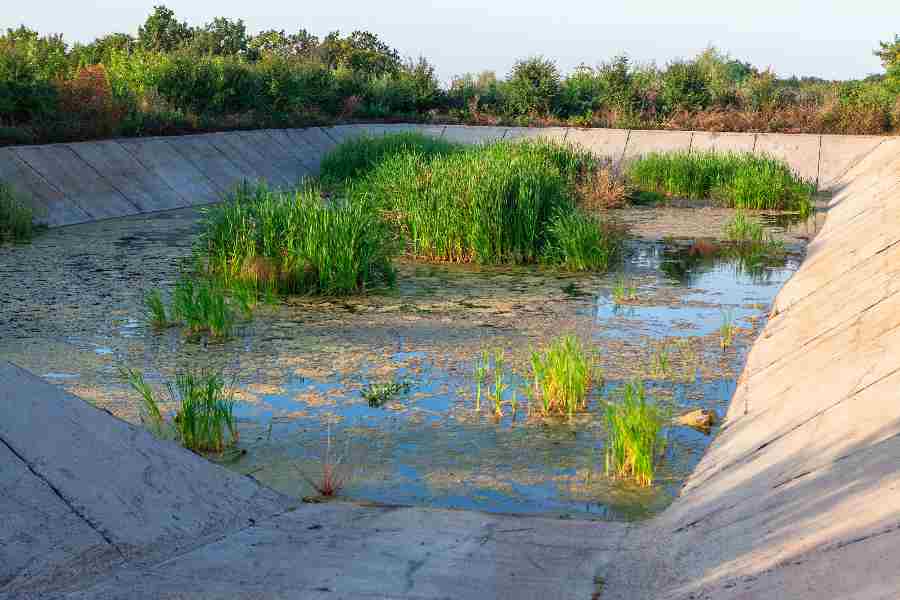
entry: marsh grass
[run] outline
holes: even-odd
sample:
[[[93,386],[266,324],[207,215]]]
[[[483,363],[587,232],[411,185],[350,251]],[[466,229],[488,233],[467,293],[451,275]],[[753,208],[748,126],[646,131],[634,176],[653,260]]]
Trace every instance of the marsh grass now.
[[[142,374],[134,369],[122,369],[121,374],[135,391],[140,395],[142,400],[141,417],[145,425],[158,437],[177,439],[185,448],[198,453],[220,454],[237,444],[239,436],[234,415],[234,398],[221,373],[206,371],[186,371],[178,374],[174,382],[167,382],[166,386],[171,400],[178,407],[172,420],[166,420],[161,411],[153,389],[146,382]]]
[[[627,279],[622,275],[616,278],[612,288],[612,299],[614,304],[623,304],[638,301],[637,291],[637,287],[633,280]]]
[[[569,271],[590,271],[603,272],[608,270],[620,255],[624,233],[623,229],[598,217],[584,214],[580,212],[571,212],[558,215],[549,222],[546,246],[543,252],[543,261]]]
[[[490,367],[490,356],[487,350],[483,350],[478,358],[476,358],[474,368],[475,390],[475,410],[480,412],[481,408],[482,390],[487,378],[488,371]]]
[[[494,382],[492,396],[494,407],[494,415],[498,417],[503,417],[503,393],[509,387],[505,380],[505,352],[501,349],[497,349],[494,354],[494,361],[493,368]]]
[[[31,239],[35,231],[33,211],[18,198],[10,185],[0,181],[0,243],[5,241],[22,242]]]
[[[694,152],[650,153],[635,160],[628,166],[627,177],[634,186],[645,191],[687,198],[712,199],[730,207],[748,209],[788,210],[808,214],[812,208],[813,185],[804,181],[781,160],[768,156],[760,156],[746,153]]]
[[[762,223],[752,218],[742,211],[738,211],[730,221],[726,223],[724,230],[726,238],[730,241],[744,243],[762,243],[766,238],[766,233]]]
[[[656,378],[667,379],[673,377],[673,370],[672,363],[668,346],[661,346],[654,354],[652,360],[652,373]]]
[[[577,214],[575,187],[577,182],[600,163],[586,151],[545,141],[516,142],[500,142],[464,148],[453,152],[428,154],[414,149],[387,156],[367,176],[347,187],[348,196],[377,206],[390,215],[407,240],[409,252],[415,257],[433,261],[488,264],[528,264],[542,260],[577,270],[607,268],[621,240],[617,232],[596,219]]]
[[[145,318],[152,328],[159,330],[167,328],[174,324],[170,321],[167,309],[159,289],[155,288],[147,292],[144,297]]]
[[[324,184],[331,186],[341,185],[351,179],[362,177],[386,160],[396,155],[413,153],[426,158],[454,153],[462,150],[465,146],[418,133],[399,133],[382,136],[362,136],[342,143],[323,158],[320,167],[320,178]]]
[[[720,340],[720,344],[723,351],[733,345],[733,343],[737,333],[737,327],[734,321],[734,315],[732,310],[722,310],[722,321],[719,328]]]
[[[406,393],[410,390],[412,384],[408,381],[394,381],[383,383],[371,383],[365,386],[361,391],[362,397],[367,400],[368,406],[378,408],[382,407],[399,395]]]
[[[588,394],[594,381],[598,374],[595,357],[589,353],[575,336],[561,336],[554,340],[542,351],[531,351],[531,362],[532,396],[539,405],[541,413],[546,416],[553,414],[572,416],[575,412],[586,408]]]
[[[189,336],[194,337],[206,334],[213,338],[222,340],[230,338],[239,312],[249,316],[251,311],[248,299],[240,294],[232,295],[217,281],[204,278],[195,279],[183,276],[177,283],[173,294],[171,312],[173,319],[183,323]]]
[[[397,249],[394,237],[381,215],[369,202],[325,199],[319,187],[305,185],[293,192],[275,192],[261,184],[253,185],[246,184],[239,187],[221,204],[206,210],[200,240],[194,251],[198,261],[206,265],[210,275],[224,282],[229,288],[247,286],[260,292],[342,295],[357,293],[374,286],[394,284],[395,273],[391,260]]]
[[[640,486],[648,487],[654,482],[657,458],[664,452],[665,441],[662,435],[662,429],[666,420],[657,406],[647,400],[643,383],[639,381],[628,382],[622,389],[620,402],[608,402],[606,409],[607,442],[605,463],[607,475],[632,480]]]

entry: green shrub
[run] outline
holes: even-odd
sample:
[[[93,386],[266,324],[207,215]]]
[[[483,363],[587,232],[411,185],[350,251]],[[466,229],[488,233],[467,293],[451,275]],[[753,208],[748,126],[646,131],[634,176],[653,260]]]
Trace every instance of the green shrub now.
[[[234,411],[233,391],[228,390],[222,374],[204,371],[188,371],[178,374],[174,382],[167,383],[170,400],[178,406],[175,416],[169,420],[164,417],[152,388],[146,383],[142,374],[132,369],[122,369],[122,375],[142,399],[141,417],[144,424],[158,437],[176,439],[187,449],[200,453],[221,453],[237,444],[239,438]]]
[[[608,475],[630,479],[642,486],[651,486],[654,480],[657,460],[665,448],[665,441],[661,434],[664,420],[660,410],[653,404],[647,401],[644,387],[641,381],[633,381],[624,386],[620,403],[610,402],[606,409],[607,446],[606,453],[606,470]]]
[[[34,230],[33,221],[34,217],[32,209],[22,203],[8,184],[0,181],[0,242],[7,240],[16,242],[29,240],[33,236]]]
[[[531,356],[532,370],[532,397],[539,403],[542,415],[561,414],[572,416],[576,411],[586,408],[588,394],[598,375],[594,357],[587,352],[579,340],[573,336],[563,336],[553,341],[541,352],[533,351]]]
[[[199,259],[207,264],[210,274],[231,286],[245,284],[259,290],[293,293],[297,292],[340,295],[360,292],[372,286],[393,284],[395,275],[391,260],[396,251],[391,231],[380,215],[369,202],[362,200],[324,199],[319,188],[307,186],[293,192],[275,192],[262,185],[238,187],[222,204],[206,209],[202,232],[196,250]]]
[[[790,210],[808,213],[812,206],[813,185],[803,181],[782,161],[772,157],[746,154],[708,152],[691,153],[684,151],[665,153],[651,153],[635,160],[627,167],[627,176],[632,184],[644,191],[659,192],[667,195],[691,198],[714,199],[726,206],[748,209]]]
[[[507,106],[510,113],[516,115],[548,115],[555,108],[560,91],[560,72],[554,61],[539,56],[520,60],[516,62],[505,86],[505,93]]]

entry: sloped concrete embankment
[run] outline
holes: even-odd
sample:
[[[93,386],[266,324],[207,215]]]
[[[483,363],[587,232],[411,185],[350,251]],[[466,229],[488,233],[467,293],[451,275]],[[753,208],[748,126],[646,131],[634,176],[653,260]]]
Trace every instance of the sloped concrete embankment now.
[[[493,140],[541,137],[576,143],[618,163],[652,151],[682,150],[686,151],[719,150],[766,153],[786,160],[800,175],[826,190],[855,163],[882,143],[885,138],[872,136],[841,136],[723,133],[597,129],[396,125],[352,125],[318,128],[242,131],[160,138],[145,138],[37,146],[0,148],[0,180],[8,182],[34,208],[40,221],[52,227],[217,202],[226,191],[241,181],[263,180],[276,187],[293,185],[302,177],[317,174],[322,157],[340,142],[362,135],[380,136],[390,132],[415,131],[456,142],[475,143]]]
[[[664,514],[629,537],[610,576],[609,598],[823,598],[884,599],[900,597],[900,293],[900,140],[888,140],[838,180],[825,226],[810,245],[805,263],[777,296],[770,321],[753,347],[723,428],[684,487],[680,498]]]

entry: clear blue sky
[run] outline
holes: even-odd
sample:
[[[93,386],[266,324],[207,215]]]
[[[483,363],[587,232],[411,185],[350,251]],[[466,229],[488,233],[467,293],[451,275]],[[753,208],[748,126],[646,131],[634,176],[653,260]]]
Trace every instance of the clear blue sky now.
[[[882,71],[877,59],[871,53],[878,40],[888,39],[900,31],[900,1],[896,0],[612,0],[440,0],[436,1],[340,0],[170,0],[163,3],[175,10],[179,18],[197,26],[219,16],[243,19],[251,32],[271,28],[291,31],[302,28],[321,36],[332,30],[373,30],[406,56],[424,55],[435,64],[443,81],[458,73],[488,69],[504,75],[517,57],[540,54],[553,58],[565,72],[582,62],[594,64],[623,51],[639,62],[653,61],[662,64],[671,59],[692,56],[710,43],[760,67],[772,66],[780,75],[804,74],[830,78],[860,77]],[[26,25],[42,32],[62,33],[71,41],[88,41],[101,34],[117,31],[133,32],[160,0],[6,0],[0,26]]]

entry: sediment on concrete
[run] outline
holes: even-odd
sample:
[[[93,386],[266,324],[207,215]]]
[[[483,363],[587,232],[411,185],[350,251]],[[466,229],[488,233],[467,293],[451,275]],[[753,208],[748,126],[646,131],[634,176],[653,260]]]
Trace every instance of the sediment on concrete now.
[[[765,153],[785,160],[796,172],[823,190],[832,189],[846,172],[889,138],[873,136],[846,136],[598,129],[503,127],[403,124],[361,124],[297,129],[238,131],[164,138],[142,138],[41,146],[0,148],[0,179],[12,185],[19,195],[34,208],[39,221],[52,227],[216,202],[241,181],[263,181],[280,189],[297,185],[304,177],[317,175],[322,157],[342,142],[360,137],[412,131],[456,142],[474,144],[493,141],[543,138],[578,144],[617,164],[649,152],[677,150],[695,152],[710,150]]]

